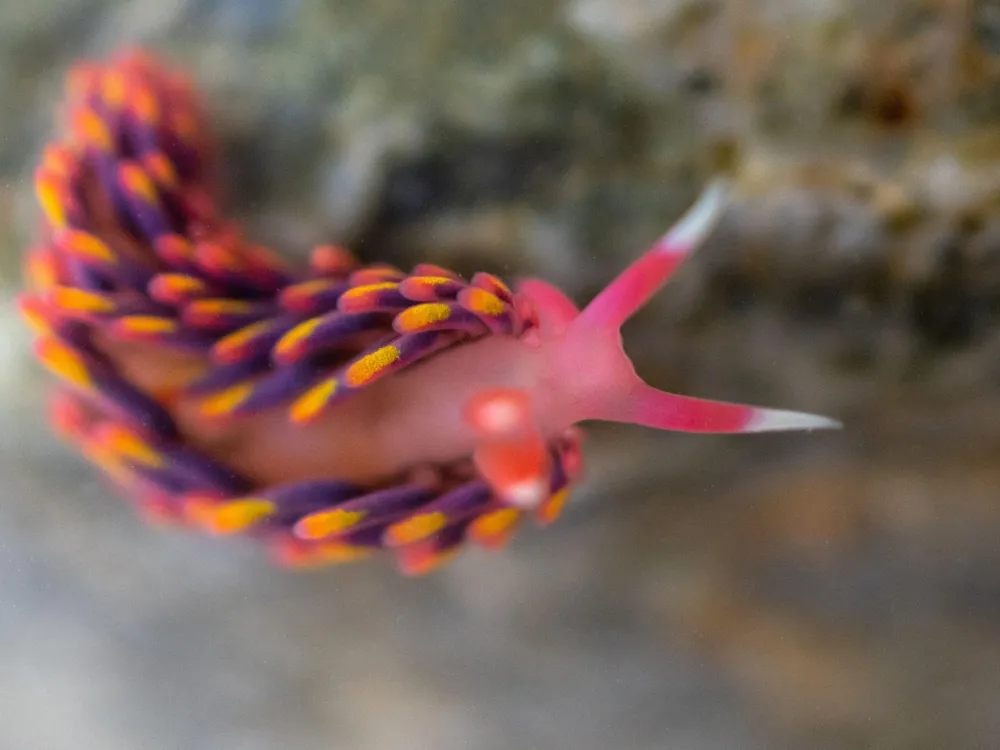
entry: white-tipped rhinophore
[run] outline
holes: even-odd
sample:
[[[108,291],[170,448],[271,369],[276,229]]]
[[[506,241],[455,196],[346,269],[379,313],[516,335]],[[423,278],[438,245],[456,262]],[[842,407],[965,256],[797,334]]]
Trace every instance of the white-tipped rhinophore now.
[[[840,429],[843,425],[837,420],[813,414],[778,409],[758,408],[742,430],[746,432],[769,432],[803,430],[807,431],[829,429]]]
[[[686,255],[698,248],[715,228],[724,211],[727,193],[724,182],[717,180],[705,188],[697,200],[674,226],[670,228],[654,246],[655,252],[672,255]]]
[[[598,326],[616,330],[637,310],[644,305],[666,283],[688,255],[701,245],[715,227],[724,210],[726,192],[722,181],[716,181],[704,190],[699,198],[677,222],[651,247],[596,296],[580,315],[575,324],[578,329]]]

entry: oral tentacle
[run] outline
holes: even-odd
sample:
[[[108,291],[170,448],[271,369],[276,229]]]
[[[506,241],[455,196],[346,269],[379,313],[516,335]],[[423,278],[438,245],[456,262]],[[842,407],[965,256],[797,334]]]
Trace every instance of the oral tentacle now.
[[[464,408],[465,417],[476,434],[476,442],[473,454],[476,467],[494,491],[505,503],[519,508],[536,509],[550,494],[549,479],[551,471],[548,443],[534,423],[530,395],[522,389],[510,388],[486,389],[476,395]]]

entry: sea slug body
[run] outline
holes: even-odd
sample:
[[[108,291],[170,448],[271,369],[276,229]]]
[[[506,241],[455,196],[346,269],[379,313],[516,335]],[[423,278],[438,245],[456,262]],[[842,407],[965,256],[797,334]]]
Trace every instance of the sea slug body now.
[[[304,269],[293,268],[268,249],[250,241],[220,211],[213,176],[212,146],[195,93],[186,80],[142,52],[125,53],[104,64],[80,64],[69,77],[62,137],[46,149],[34,181],[43,220],[38,242],[27,254],[21,312],[35,333],[35,355],[60,381],[50,406],[52,424],[151,519],[223,534],[254,536],[287,565],[311,565],[358,559],[376,551],[390,552],[408,575],[428,572],[470,542],[492,547],[502,546],[525,519],[554,522],[582,468],[580,421],[609,420],[679,431],[732,433],[834,427],[836,423],[824,417],[702,400],[658,391],[639,379],[622,347],[619,327],[654,295],[712,229],[726,202],[720,185],[711,186],[683,218],[581,311],[560,291],[537,279],[511,286],[485,272],[468,279],[428,263],[406,272],[386,264],[361,265],[341,247],[319,246]]]

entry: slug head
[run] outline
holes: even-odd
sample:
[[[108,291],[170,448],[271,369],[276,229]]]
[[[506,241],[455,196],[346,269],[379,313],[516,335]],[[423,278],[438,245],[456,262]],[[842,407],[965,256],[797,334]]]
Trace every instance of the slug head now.
[[[543,372],[535,392],[534,407],[539,421],[547,427],[560,427],[591,419],[638,424],[665,430],[707,433],[734,433],[833,428],[841,426],[834,419],[802,413],[706,400],[672,394],[654,388],[640,379],[623,347],[620,329],[626,320],[651,299],[689,255],[700,246],[714,228],[725,206],[725,192],[720,183],[710,186],[691,209],[660,240],[609,284],[581,313],[560,291],[541,281],[529,280],[518,288],[535,306],[540,321],[535,340],[527,342],[545,350]]]

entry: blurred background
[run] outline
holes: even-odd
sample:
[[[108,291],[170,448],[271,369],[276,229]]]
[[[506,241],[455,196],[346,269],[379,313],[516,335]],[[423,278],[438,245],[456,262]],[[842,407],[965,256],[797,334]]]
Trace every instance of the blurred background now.
[[[0,747],[15,750],[182,748],[528,749],[1000,748],[1000,1],[970,0],[7,0],[0,5],[0,379]],[[543,276],[583,302],[674,221],[713,173],[732,176],[736,199],[711,241],[624,333],[641,374],[668,390],[830,414],[847,424],[841,433],[715,438],[606,426],[590,431],[586,480],[556,527],[523,532],[503,554],[470,552],[426,579],[406,580],[381,561],[303,574],[276,570],[254,547],[147,528],[46,430],[41,412],[46,380],[28,358],[28,339],[10,304],[35,217],[30,178],[71,62],[140,43],[190,71],[203,91],[224,155],[230,208],[264,241],[299,256],[319,240],[349,243],[365,259]]]

